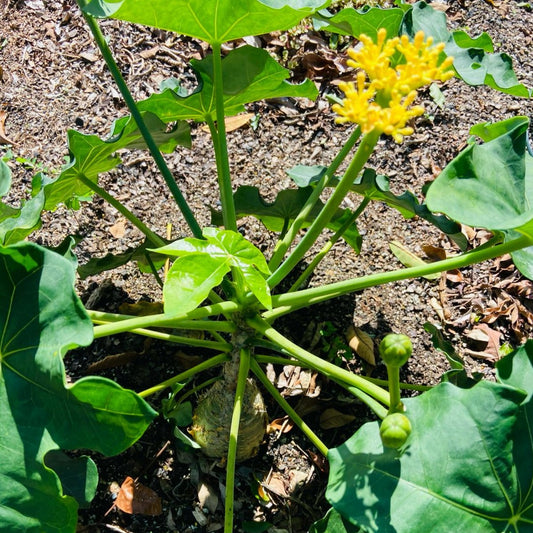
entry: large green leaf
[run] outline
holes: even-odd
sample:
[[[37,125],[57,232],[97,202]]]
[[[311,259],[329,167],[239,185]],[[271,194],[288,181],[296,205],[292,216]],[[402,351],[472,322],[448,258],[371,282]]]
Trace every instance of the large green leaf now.
[[[300,212],[312,192],[311,187],[302,187],[298,189],[289,189],[283,190],[278,193],[274,202],[270,203],[263,199],[258,188],[253,186],[240,186],[234,194],[234,200],[237,217],[253,216],[259,219],[270,231],[281,232]],[[361,248],[362,239],[355,223],[343,233],[343,238],[358,254]],[[335,215],[327,226],[330,230],[335,231],[339,230],[346,219],[351,215],[351,211],[347,209],[338,209]],[[308,216],[303,227],[307,227],[316,217],[324,204],[319,200]],[[221,225],[223,221],[221,212],[211,209],[211,223]]]
[[[0,446],[2,453],[0,464],[0,530],[34,532],[75,532],[77,502],[64,494],[58,476],[44,464],[45,456],[50,450],[87,448],[109,455],[118,454],[136,441],[156,414],[140,397],[107,379],[92,377],[84,378],[71,386],[67,385],[62,357],[68,349],[89,344],[92,339],[92,325],[74,290],[74,265],[62,256],[31,243],[26,242],[0,248],[0,387]]]
[[[92,190],[79,179],[82,176],[96,183],[98,179],[98,175],[114,168],[120,163],[120,158],[114,153],[118,150],[127,148],[134,149],[146,147],[143,138],[132,117],[125,117],[115,122],[108,139],[103,140],[96,135],[85,135],[73,130],[68,131],[68,142],[71,159],[57,179],[51,180],[44,180],[35,186],[45,189],[45,209],[53,211],[61,202],[73,208],[79,208],[79,201],[87,200],[92,194]],[[171,152],[177,145],[190,146],[190,134],[189,127],[186,122],[180,122],[172,127],[169,132],[168,125],[152,113],[144,112],[143,117],[146,125],[160,149],[165,152]]]
[[[489,140],[481,145],[472,143],[455,158],[448,165],[430,186],[427,193],[427,205],[431,211],[444,213],[456,221],[475,227],[481,227],[493,230],[507,230],[519,228],[533,219],[533,187],[526,174],[526,139],[529,120],[524,117],[516,117],[496,124],[473,128],[473,132]]]
[[[469,85],[485,85],[502,92],[522,97],[529,97],[533,94],[532,90],[519,83],[512,67],[512,60],[507,54],[493,53],[493,46],[490,37],[485,33],[474,39],[470,38],[464,31],[459,30],[448,32],[445,14],[434,9],[429,5],[421,1],[413,5],[411,10],[407,11],[403,20],[401,32],[413,37],[420,30],[424,31],[426,36],[432,36],[436,42],[445,42],[445,54],[454,58],[453,66],[459,77]]]
[[[200,39],[212,44],[217,44],[251,35],[257,35],[290,28],[329,2],[322,0],[240,0],[236,2],[232,0],[129,0],[115,1],[93,0],[84,11],[96,17],[110,17],[172,31]]]
[[[466,390],[444,382],[418,397],[404,401],[413,430],[404,448],[399,452],[382,446],[377,422],[366,424],[348,441],[328,454],[331,466],[327,498],[342,515],[367,532],[424,533],[447,533],[454,531],[481,533],[510,531],[531,532],[533,528],[531,456],[533,452],[530,430],[532,419],[522,405],[526,395],[522,390],[491,382],[481,382]],[[531,391],[533,381],[521,384]]]
[[[244,110],[244,104],[268,98],[285,97],[306,97],[312,99],[316,98],[318,92],[313,82],[307,80],[300,84],[292,84],[287,82],[290,72],[278,64],[266,50],[247,46],[242,46],[230,52],[222,61],[223,89],[224,108],[226,116],[234,115]],[[198,78],[198,88],[189,95],[183,95],[177,82],[169,80],[165,84],[166,89],[161,93],[152,95],[147,99],[138,103],[140,109],[154,113],[165,122],[187,119],[193,119],[197,121],[215,120],[216,114],[213,81],[213,56],[209,55],[201,61],[191,60],[191,65]]]
[[[195,308],[208,295],[209,291],[220,283],[224,275],[232,268],[241,274],[247,287],[265,307],[271,308],[271,297],[266,278],[271,274],[264,256],[256,247],[237,232],[209,227],[203,230],[204,239],[188,238],[178,240],[166,246],[156,249],[158,253],[179,257],[170,270],[164,289],[165,311],[170,313],[185,312]],[[239,280],[234,280],[239,284]]]
[[[312,524],[309,533],[356,533],[362,530],[352,524],[333,508],[331,508],[322,519]]]
[[[41,214],[44,204],[44,193],[40,192],[20,205],[18,209],[0,201],[0,244],[6,245],[14,243],[22,240],[35,230],[39,228],[41,223]],[[11,187],[11,172],[8,166],[4,161],[0,159],[0,199],[8,193]]]

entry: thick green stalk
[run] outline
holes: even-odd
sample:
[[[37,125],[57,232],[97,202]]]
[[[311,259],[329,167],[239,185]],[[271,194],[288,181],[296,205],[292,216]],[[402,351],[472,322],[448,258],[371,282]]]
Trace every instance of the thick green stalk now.
[[[288,292],[293,292],[297,290],[314,271],[318,265],[331,249],[347,230],[358,218],[370,202],[370,198],[364,198],[358,208],[330,239],[326,243],[317,255],[313,259],[296,281],[291,287]]]
[[[226,471],[226,493],[225,508],[224,533],[233,533],[234,498],[235,480],[235,470],[239,429],[242,410],[242,406],[247,380],[248,373],[250,368],[250,349],[241,349],[238,375],[232,416],[230,430]]]
[[[159,170],[194,236],[198,238],[202,238],[202,231],[193,213],[182,194],[165,160],[146,125],[131,93],[115,61],[104,35],[94,18],[84,12],[83,8],[89,3],[85,0],[76,0],[99,48],[110,72],[132,116],[135,121],[144,140]]]
[[[241,310],[242,306],[234,302],[222,302],[222,303],[204,306],[196,309],[187,313],[175,315],[162,314],[131,318],[94,327],[94,338],[98,338],[119,333],[128,332],[134,329],[147,327],[151,328],[156,327],[168,327],[173,328],[176,323],[179,326],[182,320],[188,320],[201,319],[220,314],[237,312]]]
[[[216,131],[208,121],[214,143],[217,166],[218,180],[224,227],[229,230],[237,231],[237,222],[232,187],[226,136],[224,100],[222,68],[221,45],[217,43],[212,45],[213,55],[213,83],[215,96],[216,116]]]
[[[326,457],[328,452],[328,448],[303,420],[298,414],[281,395],[274,385],[270,381],[264,373],[256,361],[252,358],[251,365],[251,370],[261,382],[265,388],[271,395],[274,399],[290,417],[298,428],[302,431],[322,454]]]
[[[269,262],[269,268],[273,270],[277,269],[289,247],[302,227],[311,211],[315,205],[324,189],[329,183],[337,169],[347,156],[361,135],[361,130],[359,125],[352,133],[342,148],[327,169],[324,175],[321,179],[314,187],[313,191],[300,212],[294,220],[286,232],[282,232],[281,240],[277,243],[272,257]]]
[[[277,270],[272,274],[268,280],[269,286],[272,288],[279,284],[292,270],[304,256],[313,245],[323,230],[333,217],[342,201],[349,191],[355,180],[363,168],[372,153],[379,138],[379,133],[371,132],[363,137],[358,149],[342,178],[335,188],[332,194],[325,204],[320,213],[308,229],[305,235],[299,243]]]
[[[83,183],[116,209],[128,220],[136,227],[152,242],[154,246],[161,247],[166,245],[166,242],[158,235],[151,230],[127,208],[104,189],[84,175],[78,175],[77,179]]]
[[[389,395],[387,391],[355,374],[341,368],[310,353],[294,343],[282,335],[277,331],[266,321],[257,316],[247,319],[247,323],[252,327],[284,349],[299,361],[310,366],[331,378],[356,387],[385,405],[389,406]]]
[[[353,292],[367,288],[407,279],[417,278],[435,273],[462,268],[507,254],[533,245],[533,238],[525,235],[490,248],[476,249],[461,255],[432,263],[423,265],[369,275],[296,292],[273,296],[272,301],[274,309],[263,314],[265,320],[271,321],[293,311]]]
[[[177,383],[187,380],[201,372],[220,364],[227,362],[230,358],[228,354],[224,353],[213,357],[175,376],[137,394],[144,398],[163,390]]]

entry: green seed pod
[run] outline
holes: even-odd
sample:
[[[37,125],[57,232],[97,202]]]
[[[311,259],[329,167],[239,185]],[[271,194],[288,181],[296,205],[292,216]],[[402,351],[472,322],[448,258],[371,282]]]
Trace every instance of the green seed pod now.
[[[380,434],[383,445],[390,448],[398,449],[405,443],[411,432],[411,424],[407,416],[401,413],[392,413],[394,414],[387,415],[382,422],[380,428]]]
[[[412,344],[410,339],[406,335],[400,334],[389,334],[384,337],[379,346],[379,351],[383,361],[388,366],[399,368],[405,364],[411,355],[412,351]]]
[[[234,391],[228,389],[226,380],[219,380],[213,385],[200,400],[193,415],[193,423],[190,433],[195,441],[200,445],[204,453],[210,457],[222,458],[227,455],[230,429],[234,402]],[[248,378],[246,385],[242,405],[242,409],[237,448],[237,461],[242,461],[256,455],[265,434],[267,421],[266,410],[262,396],[254,381]]]

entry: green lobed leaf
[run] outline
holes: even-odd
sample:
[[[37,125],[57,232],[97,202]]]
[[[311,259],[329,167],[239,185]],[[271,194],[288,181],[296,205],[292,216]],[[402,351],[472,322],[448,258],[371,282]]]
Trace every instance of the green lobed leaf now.
[[[168,280],[165,284],[164,295],[166,290],[175,303],[168,304],[180,306],[169,312],[187,312],[182,310],[184,304],[188,307],[193,303],[186,303],[186,296],[189,295],[190,301],[195,303],[193,309],[203,301],[211,289],[218,285],[222,280],[223,276],[232,268],[237,269],[242,275],[247,286],[261,303],[267,308],[271,308],[271,297],[266,278],[270,273],[265,257],[256,247],[237,232],[209,227],[203,230],[204,239],[187,238],[176,241],[166,246],[156,249],[158,253],[180,257],[171,268],[173,280],[167,290]],[[225,269],[219,281],[213,285],[220,273]],[[205,268],[200,264],[205,261],[209,268]],[[165,295],[165,310],[167,310],[167,299]],[[187,258],[192,258],[187,262],[183,262]],[[199,266],[196,270],[194,265]]]
[[[234,200],[237,217],[253,216],[259,219],[269,231],[281,232],[300,212],[312,192],[311,187],[304,187],[297,189],[286,189],[279,192],[271,204],[262,198],[259,188],[252,186],[240,186],[234,194]],[[361,247],[362,239],[355,223],[342,235],[346,242],[359,254]],[[339,209],[327,227],[333,231],[339,230],[347,216],[352,215],[349,209]],[[319,213],[324,204],[319,200],[305,222],[304,227],[309,226]],[[222,225],[222,213],[211,208],[211,224]]]
[[[52,210],[62,203],[72,208],[79,208],[79,202],[89,200],[93,191],[78,178],[84,176],[97,184],[99,174],[106,172],[114,168],[120,163],[120,158],[114,153],[118,150],[127,148],[134,149],[145,147],[143,138],[133,118],[129,116],[118,120],[113,124],[109,139],[103,140],[96,135],[86,135],[70,129],[68,135],[69,150],[71,159],[57,179],[52,180],[44,179],[34,185],[36,189],[42,188],[45,192],[45,209]],[[152,113],[144,112],[143,118],[156,143],[162,151],[170,152],[178,145],[190,147],[190,135],[189,126],[184,122],[179,122],[169,131],[166,123]]]
[[[521,227],[533,218],[533,187],[530,179],[526,173],[526,139],[529,120],[525,117],[516,117],[494,125],[494,132],[491,132],[491,125],[483,124],[483,135],[490,140],[480,145],[471,144],[449,163],[427,190],[427,207],[434,212],[440,212],[459,222],[475,227],[481,227],[492,230],[511,230]],[[480,134],[480,128],[474,127],[473,131]]]
[[[21,204],[20,208],[15,208],[10,205],[0,202],[0,244],[6,245],[21,241],[41,226],[41,214],[44,204],[44,193],[40,192]],[[10,191],[12,181],[11,172],[7,164],[0,158],[0,199]]]
[[[220,284],[225,276],[230,270],[229,262],[223,258],[217,257],[212,257],[205,253],[195,253],[181,257],[176,260],[168,271],[163,290],[164,306],[165,313],[174,314],[181,314],[193,310],[205,300],[212,289]],[[162,254],[165,249],[158,249]]]
[[[93,0],[84,10],[91,15],[100,18],[109,17],[172,31],[200,39],[211,44],[219,44],[251,35],[258,35],[278,30],[286,30],[328,3],[323,0],[241,0],[237,2],[230,0],[131,0],[114,1]]]
[[[532,97],[533,91],[520,84],[512,68],[512,60],[507,54],[491,53],[493,49],[492,41],[485,32],[475,39],[470,38],[464,31],[458,30],[451,32],[447,30],[446,15],[442,12],[436,10],[421,0],[414,4],[411,10],[407,11],[402,22],[401,32],[412,37],[420,30],[424,31],[426,36],[432,36],[436,42],[445,42],[445,54],[454,58],[453,66],[458,76],[469,85],[486,85],[492,88],[511,95],[523,97]]]
[[[222,60],[223,92],[225,116],[235,115],[244,110],[244,104],[268,98],[285,97],[303,97],[315,99],[318,92],[312,80],[306,80],[300,84],[291,84],[286,81],[290,74],[288,70],[280,66],[265,50],[246,45],[233,50]],[[177,120],[190,119],[198,121],[215,120],[216,114],[213,80],[213,56],[210,55],[200,61],[195,60],[191,61],[191,66],[195,72],[198,80],[198,87],[190,94],[184,96],[178,84],[167,81],[165,90],[138,103],[139,109],[152,112],[166,122]]]
[[[139,396],[104,378],[89,377],[67,386],[62,357],[68,349],[89,344],[93,335],[92,324],[74,290],[74,266],[72,262],[33,243],[26,242],[0,248],[0,397],[0,448],[4,450],[0,464],[0,531],[53,532],[75,532],[77,503],[71,497],[64,495],[58,476],[44,464],[45,456],[50,450],[87,448],[109,455],[120,453],[138,439],[156,414]]]
[[[313,16],[313,25],[316,30],[333,32],[342,35],[357,37],[364,34],[375,40],[377,39],[377,33],[380,28],[385,28],[389,38],[398,35],[404,14],[404,10],[399,8],[394,8],[386,9],[377,7],[373,7],[369,9],[362,9],[346,8],[333,15],[326,10],[322,10]]]
[[[75,498],[80,508],[88,508],[96,493],[98,482],[98,474],[96,465],[92,459],[86,456],[76,457],[70,457],[60,450],[52,450],[45,455],[45,464],[57,474],[60,480],[64,493],[69,496]]]
[[[390,191],[389,178],[383,175],[378,175],[372,168],[366,168],[360,176],[359,175],[350,189],[354,192],[375,201],[381,201],[398,210],[407,219],[417,216],[426,220],[448,235],[462,249],[466,249],[467,244],[466,239],[462,233],[460,225],[444,216],[433,214],[424,203],[420,204],[415,195],[408,190],[400,195],[395,195]],[[299,165],[290,169],[287,173],[299,187],[312,186],[321,179],[326,170],[325,166],[307,166]],[[330,185],[335,186],[338,182],[338,178],[335,178]]]
[[[344,444],[329,451],[328,458],[331,464],[330,477],[326,496],[335,508],[352,523],[360,526],[367,532],[424,533],[447,533],[451,531],[465,531],[479,533],[510,531],[521,532],[531,531],[533,512],[530,504],[532,479],[531,458],[533,451],[528,428],[532,421],[521,406],[526,393],[510,386],[488,382],[481,382],[465,390],[448,383],[442,383],[419,397],[403,401],[413,429],[405,447],[400,452],[384,448],[380,440],[378,422],[366,424]],[[516,448],[529,452],[529,459],[523,464],[516,461]]]

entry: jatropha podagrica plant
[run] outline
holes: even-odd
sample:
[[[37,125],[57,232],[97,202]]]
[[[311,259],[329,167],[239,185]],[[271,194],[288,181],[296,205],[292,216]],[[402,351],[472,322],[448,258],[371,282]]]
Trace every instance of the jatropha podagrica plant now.
[[[514,117],[499,123],[475,125],[470,132],[482,142],[469,144],[433,181],[422,204],[411,194],[395,195],[368,164],[382,134],[402,143],[424,111],[417,92],[431,84],[444,84],[453,76],[526,98],[531,92],[518,82],[506,57],[473,47],[477,43],[459,31],[447,31],[445,16],[421,1],[409,6],[398,0],[392,9],[344,10],[335,15],[325,12],[322,0],[247,0],[237,3],[226,0],[79,1],[83,14],[132,115],[116,122],[108,140],[69,131],[70,161],[57,178],[35,177],[33,198],[20,208],[0,210],[0,288],[2,294],[0,332],[2,448],[11,450],[7,460],[0,462],[1,531],[75,531],[77,505],[93,498],[97,476],[93,460],[84,457],[83,491],[65,492],[62,464],[50,450],[86,448],[113,456],[135,443],[158,413],[187,427],[174,433],[182,441],[226,462],[225,533],[234,531],[235,462],[251,457],[260,449],[268,419],[263,394],[268,392],[332,465],[327,495],[334,508],[314,529],[331,532],[356,526],[365,531],[489,531],[494,523],[526,531],[530,522],[529,492],[520,487],[533,476],[511,468],[490,470],[490,465],[509,464],[531,451],[520,430],[528,424],[532,346],[528,343],[501,362],[497,383],[476,383],[466,375],[459,357],[448,353],[452,369],[437,387],[411,386],[423,395],[401,400],[399,370],[411,354],[410,340],[398,333],[384,338],[379,348],[389,381],[374,380],[353,373],[303,349],[276,330],[275,320],[297,310],[372,286],[465,267],[509,252],[524,275],[533,278],[533,232],[531,156],[527,149],[528,118]],[[339,31],[357,38],[357,45],[347,51],[355,80],[338,85],[344,95],[332,107],[339,123],[355,123],[338,155],[325,167],[301,167],[288,171],[298,186],[283,192],[291,207],[284,213],[248,202],[242,188],[234,189],[224,119],[241,111],[247,103],[274,97],[317,98],[317,89],[309,80],[299,85],[286,82],[289,74],[264,50],[242,44],[222,56],[224,42],[289,28],[311,15],[324,31]],[[162,281],[163,312],[145,317],[85,310],[73,289],[76,264],[58,253],[22,240],[39,224],[41,211],[62,204],[76,208],[93,193],[102,196],[147,237],[143,244],[126,257],[109,257],[78,266],[84,277],[133,259]],[[302,289],[304,283],[335,243],[343,238],[358,254],[361,250],[360,216],[372,201],[383,202],[406,217],[421,216],[447,234],[462,251],[445,260]],[[190,63],[200,83],[186,95],[172,79],[146,100],[135,103],[96,20],[102,16],[157,27],[208,42],[212,53]],[[199,349],[205,359],[198,365],[136,393],[108,380],[92,376],[66,386],[61,356],[69,349],[90,344],[93,338],[129,332]],[[366,404],[381,422],[366,424],[345,444],[330,450],[266,377],[264,365],[298,365],[318,371]],[[187,223],[191,236],[170,243],[98,184],[99,174],[117,167],[116,151],[147,146]],[[202,229],[161,154],[190,143],[189,121],[207,123],[214,146],[221,213],[214,213],[211,226]],[[279,239],[267,256],[236,230],[239,218],[258,216]],[[460,223],[492,230],[494,238],[482,247],[467,251]],[[0,162],[1,194],[9,190],[10,168]],[[345,197],[353,193],[361,200],[354,209],[340,207]],[[313,247],[323,232],[329,232],[326,244],[316,254]],[[279,285],[291,274],[297,279],[284,293]],[[194,414],[188,401],[192,391],[199,392]],[[304,256],[309,266],[294,276]],[[197,384],[198,377],[209,369],[212,376]],[[156,393],[167,395],[161,406],[155,403]],[[173,263],[161,280],[165,260]],[[447,460],[446,472],[433,469]],[[449,429],[462,423],[462,434]],[[487,70],[480,81],[479,63]]]

